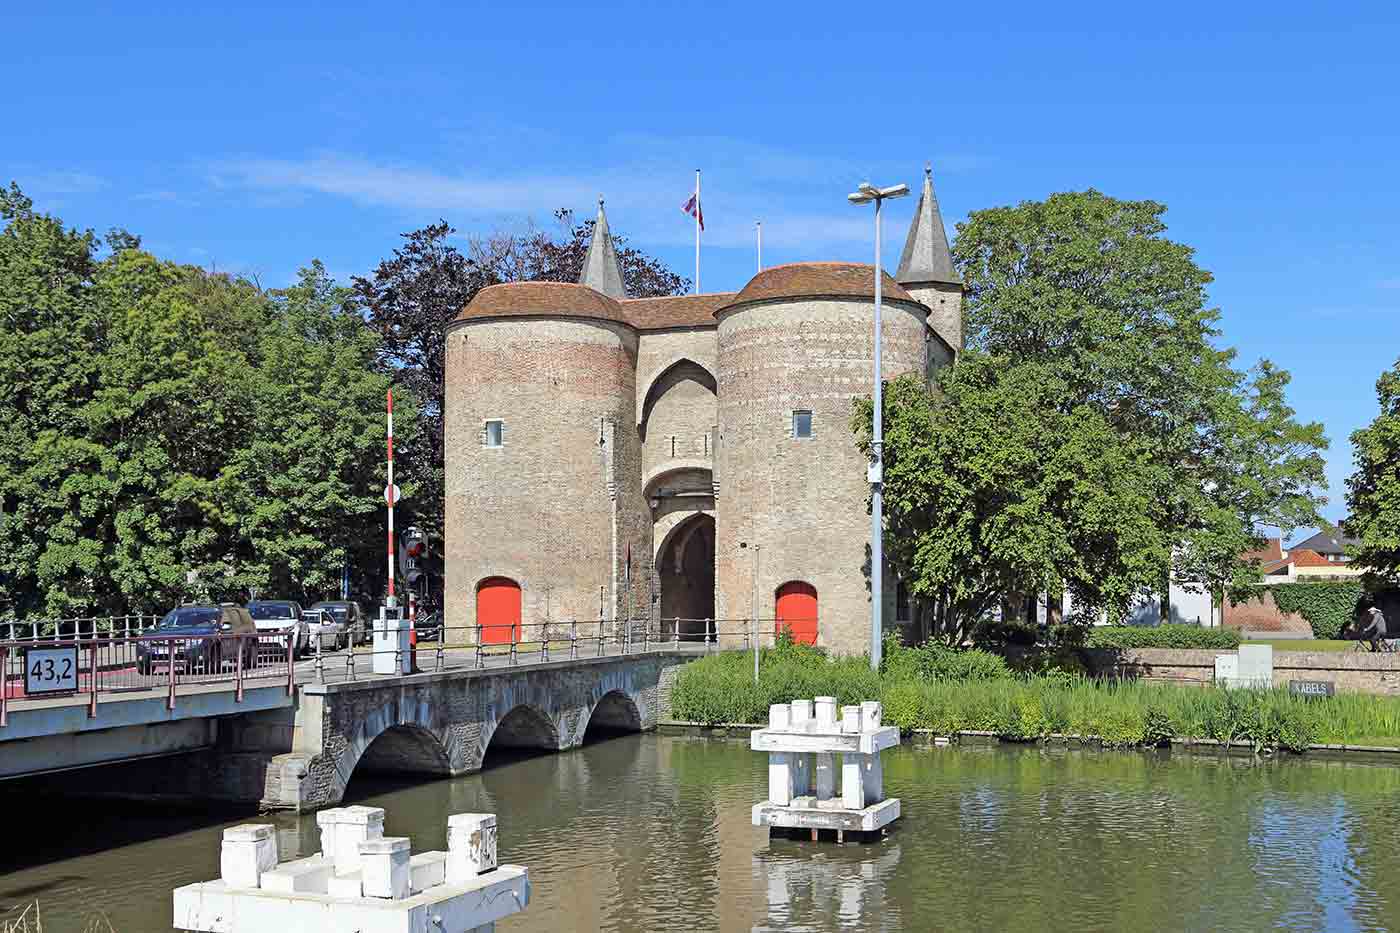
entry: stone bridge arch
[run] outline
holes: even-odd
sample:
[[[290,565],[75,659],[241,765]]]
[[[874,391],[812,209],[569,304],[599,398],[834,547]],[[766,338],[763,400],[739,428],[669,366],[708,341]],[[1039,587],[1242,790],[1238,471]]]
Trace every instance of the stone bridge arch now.
[[[338,803],[357,769],[448,777],[479,770],[491,745],[560,751],[581,746],[590,726],[611,731],[643,731],[654,727],[676,668],[693,656],[656,652],[638,656],[585,658],[515,667],[435,673],[304,687],[296,715],[296,748],[270,766],[264,803],[307,810]]]

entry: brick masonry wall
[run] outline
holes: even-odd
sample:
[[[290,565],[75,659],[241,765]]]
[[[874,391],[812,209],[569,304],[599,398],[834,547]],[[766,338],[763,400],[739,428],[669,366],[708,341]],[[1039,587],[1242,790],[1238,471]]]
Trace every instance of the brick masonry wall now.
[[[873,349],[873,305],[870,301],[805,299],[747,305],[722,314],[719,325],[719,457],[717,463],[717,616],[739,619],[748,616],[754,552],[738,548],[739,541],[761,544],[755,600],[759,617],[773,617],[776,588],[787,581],[802,580],[817,589],[821,643],[840,653],[857,653],[867,648],[869,619],[867,478],[865,459],[858,450],[850,426],[854,399],[870,393]],[[886,302],[883,317],[883,370],[887,380],[903,372],[926,370],[925,315],[920,307],[900,302]],[[792,438],[792,410],[809,408],[813,413],[813,438]],[[893,587],[887,584],[886,620],[893,622]]]
[[[518,581],[522,589],[522,620],[528,624],[554,619],[613,617],[614,601],[622,599],[622,556],[630,539],[634,556],[651,552],[651,522],[640,488],[641,457],[634,410],[637,336],[630,328],[608,322],[555,319],[470,320],[450,328],[447,339],[446,411],[445,594],[448,625],[476,625],[476,588],[484,578],[499,575]],[[483,445],[484,419],[504,419],[504,446],[490,449]]]
[[[1272,593],[1265,591],[1260,599],[1253,599],[1237,604],[1231,604],[1227,599],[1222,606],[1222,624],[1226,627],[1252,632],[1269,633],[1289,633],[1311,638],[1313,634],[1311,626],[1300,614],[1282,612],[1276,605]]]

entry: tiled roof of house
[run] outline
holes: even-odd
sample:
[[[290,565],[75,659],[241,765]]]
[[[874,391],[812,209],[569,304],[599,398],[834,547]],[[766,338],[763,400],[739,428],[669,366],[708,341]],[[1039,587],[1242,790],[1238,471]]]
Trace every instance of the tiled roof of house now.
[[[1283,559],[1281,538],[1270,538],[1263,549],[1244,551],[1240,558],[1246,562],[1253,560],[1264,562],[1279,561]]]
[[[1358,543],[1358,539],[1342,535],[1338,536],[1330,535],[1322,531],[1320,531],[1295,546],[1299,548],[1308,549],[1323,555],[1345,555],[1345,546],[1353,546]]]
[[[1289,560],[1296,568],[1321,567],[1332,567],[1337,565],[1314,550],[1303,548],[1292,548],[1289,553]]]
[[[845,297],[872,298],[874,293],[873,266],[864,264],[827,262],[806,262],[774,266],[759,273],[750,280],[729,306],[737,306],[748,302],[787,298]],[[885,299],[915,302],[914,298],[887,273],[882,273],[882,291]]]

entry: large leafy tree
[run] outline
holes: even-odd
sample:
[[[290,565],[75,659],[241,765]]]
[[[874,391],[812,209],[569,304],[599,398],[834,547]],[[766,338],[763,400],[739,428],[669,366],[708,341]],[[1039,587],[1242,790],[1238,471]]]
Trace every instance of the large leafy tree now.
[[[1289,375],[1266,360],[1247,371],[1235,367],[1235,351],[1218,346],[1220,313],[1206,302],[1210,275],[1195,263],[1192,249],[1165,238],[1164,206],[1151,201],[1121,201],[1092,190],[973,213],[959,229],[954,255],[967,287],[965,307],[969,349],[943,380],[948,411],[908,443],[932,446],[935,468],[959,477],[953,454],[981,463],[981,455],[1036,465],[1007,496],[978,498],[979,486],[964,479],[936,484],[955,501],[939,507],[952,512],[1016,525],[1018,538],[1049,541],[1037,563],[991,546],[981,556],[1000,562],[992,576],[1004,592],[1033,592],[1065,586],[1086,606],[1121,613],[1124,593],[1164,593],[1169,579],[1191,586],[1240,591],[1254,576],[1238,555],[1259,541],[1259,526],[1291,528],[1317,522],[1326,440],[1320,424],[1299,424],[1284,397]],[[915,592],[936,600],[969,585],[947,553],[953,539],[924,536],[918,546],[931,550],[916,574],[908,565]],[[1051,496],[1043,509],[1035,491],[1052,478],[1039,472],[1066,463],[1067,474],[1112,492],[1111,497]],[[1136,522],[1124,524],[1116,542],[1095,537],[1098,516],[1126,523],[1129,503],[1152,522],[1151,535]],[[1109,472],[1071,456],[1086,437],[1098,437],[1102,456],[1119,465]],[[1023,408],[1005,407],[999,431],[988,427],[1009,385],[1028,399]],[[1083,580],[1077,555],[1091,556],[1103,585]],[[908,494],[897,471],[886,483],[886,497],[897,501]],[[966,440],[954,443],[938,432],[964,432]],[[891,444],[890,459],[908,455]]]
[[[315,263],[290,290],[267,292],[246,281],[160,260],[140,250],[138,239],[120,230],[108,236],[106,248],[90,233],[66,229],[58,219],[37,213],[13,186],[0,203],[6,223],[0,234],[0,418],[5,442],[0,453],[0,610],[27,617],[161,608],[191,596],[245,599],[252,591],[307,598],[333,593],[347,561],[357,581],[376,593],[381,563],[382,403],[390,378],[377,368],[379,345],[345,290],[335,287]],[[415,425],[410,398],[399,431],[412,438]]]
[[[1382,585],[1400,586],[1400,358],[1393,367],[1381,375],[1376,386],[1380,410],[1376,418],[1366,427],[1353,432],[1351,439],[1356,470],[1348,479],[1347,501],[1350,515],[1345,530],[1359,540],[1354,556],[1357,564],[1372,573]]]
[[[1116,432],[1101,412],[1073,400],[1063,379],[1038,364],[1010,365],[974,349],[965,353],[934,395],[920,377],[905,376],[890,383],[886,397],[885,480],[889,559],[932,613],[931,630],[955,645],[967,637],[978,620],[1007,594],[1067,589],[1081,608],[1122,614],[1141,585],[1170,556],[1170,541],[1160,532],[1158,506],[1150,494],[1158,466],[1143,440]],[[859,404],[856,423],[863,447],[869,449],[870,403]]]

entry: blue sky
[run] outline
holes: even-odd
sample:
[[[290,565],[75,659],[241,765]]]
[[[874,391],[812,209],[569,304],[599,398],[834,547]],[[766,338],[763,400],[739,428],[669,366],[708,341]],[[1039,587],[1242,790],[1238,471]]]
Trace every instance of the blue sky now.
[[[949,226],[972,210],[1084,187],[1167,203],[1171,237],[1193,245],[1216,278],[1211,297],[1223,310],[1226,339],[1249,361],[1266,355],[1294,373],[1292,399],[1301,416],[1325,422],[1330,438],[1331,518],[1342,516],[1349,433],[1375,415],[1374,379],[1400,355],[1400,14],[1394,4],[887,4],[871,9],[845,4],[364,4],[346,1],[326,8],[283,4],[14,5],[6,13],[0,172],[75,226],[126,226],[164,257],[256,275],[264,285],[282,285],[315,256],[340,278],[371,269],[402,233],[443,216],[465,233],[548,224],[556,206],[587,213],[602,192],[613,228],[690,275],[693,233],[679,207],[701,167],[707,226],[702,280],[706,291],[739,288],[754,269],[753,221],[763,219],[765,261],[870,258],[869,215],[843,201],[858,180],[914,183],[930,159]],[[913,199],[888,210],[887,266],[895,265]]]

